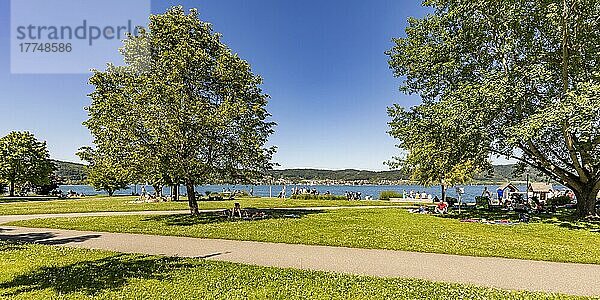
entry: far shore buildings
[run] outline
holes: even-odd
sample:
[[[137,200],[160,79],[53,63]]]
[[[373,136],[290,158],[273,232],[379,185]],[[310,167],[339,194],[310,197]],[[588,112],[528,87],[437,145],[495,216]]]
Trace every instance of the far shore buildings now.
[[[518,188],[514,185],[511,183],[506,183],[498,188],[497,191],[497,196],[499,200],[503,203],[510,199],[511,194],[518,193],[520,192]]]
[[[555,190],[552,184],[537,182],[533,182],[528,185],[526,191],[521,191],[517,186],[512,183],[507,183],[497,188],[497,198],[503,202],[510,199],[513,194],[520,194],[524,195],[527,194],[531,199],[535,198],[540,201],[544,201],[555,196]]]
[[[528,187],[528,192],[533,198],[537,198],[540,201],[544,202],[548,199],[553,197],[554,193],[554,189],[552,185],[553,184],[539,183],[530,183]]]

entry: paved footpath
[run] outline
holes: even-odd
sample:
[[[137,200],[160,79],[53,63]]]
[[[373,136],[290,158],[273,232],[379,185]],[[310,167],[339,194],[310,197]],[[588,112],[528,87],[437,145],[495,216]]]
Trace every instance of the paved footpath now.
[[[0,226],[0,240],[12,239],[51,245],[59,245],[91,249],[101,249],[121,252],[184,257],[195,257],[213,260],[236,262],[254,265],[326,271],[382,277],[394,277],[417,278],[436,281],[464,283],[515,290],[554,292],[577,295],[600,296],[600,265],[572,264],[497,258],[488,258],[400,251],[360,249],[339,247],[298,245],[244,241],[205,239],[134,234],[109,233]],[[180,212],[162,212],[93,213],[85,214],[60,214],[47,216],[67,216],[131,214],[171,214]],[[0,222],[7,222],[6,216],[1,216]],[[12,215],[10,220],[16,220]]]

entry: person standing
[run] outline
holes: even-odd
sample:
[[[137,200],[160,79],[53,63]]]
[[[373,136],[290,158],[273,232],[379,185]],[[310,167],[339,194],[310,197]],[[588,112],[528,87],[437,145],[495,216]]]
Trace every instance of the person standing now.
[[[492,198],[491,197],[491,192],[489,191],[487,186],[485,187],[484,188],[484,189],[482,193],[482,197]]]

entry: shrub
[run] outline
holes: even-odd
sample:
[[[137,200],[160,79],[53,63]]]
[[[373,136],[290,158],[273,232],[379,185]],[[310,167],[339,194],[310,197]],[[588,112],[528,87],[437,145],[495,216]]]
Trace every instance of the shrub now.
[[[298,195],[293,195],[290,199],[297,200],[346,200],[348,199],[344,196],[334,195],[319,195],[305,194],[302,194]]]
[[[381,191],[380,194],[379,199],[382,200],[390,200],[390,198],[401,198],[404,196],[400,193],[395,191]]]
[[[7,188],[7,184],[3,182],[0,182],[0,195],[4,194],[5,193],[6,193]]]
[[[477,196],[476,198],[475,196],[476,203],[476,207],[480,209],[487,209],[489,206],[489,197],[485,196]]]
[[[446,201],[449,205],[450,206],[455,206],[453,205],[458,204],[458,199],[453,197],[446,197]],[[463,202],[464,204],[464,201]]]
[[[234,192],[234,196],[239,197],[250,197],[250,196],[249,192],[245,190],[240,190],[242,191],[238,191]]]
[[[223,196],[221,194],[217,193],[209,193],[207,196],[207,200],[212,201],[221,201],[223,200]]]
[[[571,198],[567,196],[561,196],[557,197],[548,199],[548,203],[553,206],[561,206],[569,204],[572,202]]]

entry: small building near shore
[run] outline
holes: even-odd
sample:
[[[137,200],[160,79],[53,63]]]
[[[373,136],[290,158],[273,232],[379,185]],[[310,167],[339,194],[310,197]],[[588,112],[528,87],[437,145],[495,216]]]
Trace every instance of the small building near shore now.
[[[506,200],[510,199],[510,195],[514,193],[518,193],[520,192],[518,188],[514,185],[511,183],[507,183],[497,188],[497,192],[498,200],[499,200],[504,203]]]
[[[542,183],[530,183],[527,191],[531,196],[532,198],[536,198],[540,201],[544,202],[548,199],[553,197],[553,192],[554,190],[552,184]]]

